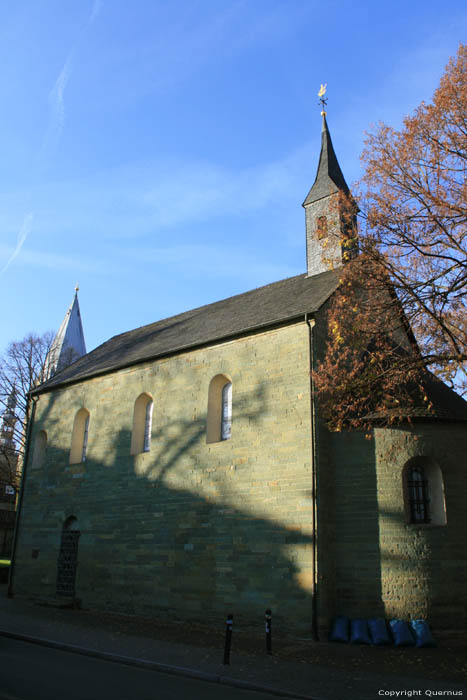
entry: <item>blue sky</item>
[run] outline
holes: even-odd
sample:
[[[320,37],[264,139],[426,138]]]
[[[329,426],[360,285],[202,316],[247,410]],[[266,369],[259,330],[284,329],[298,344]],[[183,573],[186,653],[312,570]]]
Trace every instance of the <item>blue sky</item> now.
[[[3,298],[0,349],[31,331],[57,330],[78,284],[87,350],[126,330],[305,271],[305,230],[302,203],[315,178],[320,143],[320,121],[317,92],[322,81],[328,84],[328,122],[339,161],[349,185],[359,178],[364,132],[380,120],[395,126],[424,99],[429,101],[449,58],[467,34],[467,9],[461,0],[398,2],[316,2],[312,0],[30,0],[2,0],[0,6],[0,292]]]

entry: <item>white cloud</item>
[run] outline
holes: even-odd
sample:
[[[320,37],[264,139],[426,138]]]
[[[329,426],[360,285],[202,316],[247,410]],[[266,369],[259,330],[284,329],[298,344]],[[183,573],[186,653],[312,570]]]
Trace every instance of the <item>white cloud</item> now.
[[[18,234],[16,247],[13,252],[10,256],[7,262],[0,271],[0,276],[3,275],[10,265],[20,252],[26,239],[30,232],[32,228],[34,217],[34,212],[30,212],[24,216],[22,225]]]
[[[91,12],[89,20],[89,24],[92,24],[99,13],[102,7],[102,3],[101,0],[94,0],[91,10]]]
[[[143,30],[140,41],[105,46],[106,60],[119,68],[108,78],[116,82],[113,96],[107,90],[105,96],[107,110],[122,104],[132,104],[152,93],[171,93],[178,88],[178,84],[187,80],[193,75],[198,82],[200,71],[212,69],[213,59],[217,65],[233,63],[241,56],[259,48],[280,46],[307,21],[312,11],[308,6],[294,8],[293,12],[281,4],[267,0],[256,4],[243,0],[225,0],[221,3],[213,0],[202,3],[162,3],[158,13],[157,30],[148,36]],[[138,74],[138,80],[133,79],[136,70]],[[110,4],[109,13],[114,10]]]
[[[352,118],[364,124],[366,129],[371,129],[372,125],[382,121],[400,129],[404,117],[412,113],[422,101],[430,102],[450,57],[458,51],[458,37],[463,35],[467,29],[467,17],[465,13],[453,19],[453,24],[436,27],[430,34],[422,33],[414,39],[413,44],[393,53],[391,70],[382,73],[379,85],[374,83],[371,93],[366,93],[364,87],[364,73],[361,77],[361,89],[355,97]],[[351,116],[349,112],[347,119]]]
[[[72,49],[61,71],[49,95],[49,99],[51,106],[51,121],[49,129],[58,136],[64,127],[65,117],[65,112],[64,93],[71,74],[71,66],[74,52]]]
[[[102,7],[102,0],[94,0],[88,19],[81,31],[78,37],[72,46],[59,74],[49,94],[50,112],[50,118],[48,127],[41,150],[41,156],[58,140],[64,127],[66,114],[64,96],[71,75],[74,56],[77,46],[88,28],[94,21],[98,15]]]
[[[63,270],[74,270],[78,272],[87,272],[103,274],[112,274],[118,272],[122,272],[113,264],[103,263],[103,261],[95,258],[91,259],[83,257],[79,257],[29,249],[22,252],[21,259],[21,264],[29,267],[40,268],[58,271]],[[1,275],[19,252],[21,246],[17,246],[14,252],[5,266],[0,272]],[[0,256],[9,254],[11,249],[6,246],[0,246]],[[24,235],[22,243],[26,237]]]
[[[286,264],[272,263],[265,259],[260,259],[253,254],[235,247],[202,245],[182,244],[164,247],[139,247],[127,252],[127,258],[139,263],[166,268],[181,270],[185,276],[192,276],[197,280],[201,274],[204,278],[228,278],[243,279],[253,283],[257,286],[277,279],[281,279],[299,274],[302,270]]]
[[[278,161],[236,171],[232,171],[212,163],[202,162],[167,162],[154,164],[150,172],[145,171],[141,179],[123,177],[121,196],[127,201],[129,213],[137,207],[139,214],[144,213],[146,222],[153,231],[171,226],[211,219],[228,214],[234,216],[247,212],[258,211],[273,203],[297,198],[297,194],[302,191],[303,199],[310,184],[305,175],[312,150],[309,143]],[[128,182],[133,182],[130,189]]]
[[[74,43],[49,94],[50,114],[48,127],[41,147],[39,151],[39,159],[43,159],[50,147],[56,143],[62,132],[65,124],[65,91],[71,75],[72,65],[77,42]],[[20,252],[25,240],[31,229],[34,216],[32,212],[25,216],[22,226],[18,235],[18,240],[16,248],[5,265],[0,271],[1,276]],[[42,257],[42,266],[49,267],[56,267],[52,257],[48,254],[35,253],[33,257],[36,265]],[[101,0],[94,0],[88,21],[83,31],[95,20],[102,6]],[[26,256],[24,262],[28,262]]]
[[[229,221],[239,220],[244,214],[265,212],[269,208],[277,212],[285,206],[300,206],[311,184],[315,162],[309,167],[315,147],[308,143],[279,160],[240,170],[229,169],[214,162],[176,159],[138,162],[120,168],[97,172],[83,179],[49,182],[35,188],[33,200],[36,213],[38,234],[48,240],[59,234],[61,239],[64,234],[84,240],[87,236],[108,238],[133,239],[203,222],[214,222],[227,216]],[[21,203],[24,193],[12,193],[1,199],[4,209]],[[8,222],[0,218],[0,232],[7,229]]]

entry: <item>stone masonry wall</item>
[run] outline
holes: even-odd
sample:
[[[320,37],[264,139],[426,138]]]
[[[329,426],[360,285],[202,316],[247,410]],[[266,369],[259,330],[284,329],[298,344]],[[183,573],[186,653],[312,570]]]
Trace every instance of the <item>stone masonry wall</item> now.
[[[397,428],[375,430],[373,440],[367,442],[361,434],[335,434],[332,438],[336,479],[336,612],[355,617],[383,616],[387,618],[398,617],[406,619],[421,617],[428,619],[435,630],[467,629],[467,551],[464,534],[467,523],[465,504],[467,438],[465,424],[427,423]],[[447,525],[421,524],[408,524],[404,507],[403,468],[412,457],[424,457],[440,467],[443,477]]]
[[[375,430],[375,447],[377,470],[378,504],[380,513],[380,542],[382,597],[387,616],[420,617],[428,619],[436,629],[467,629],[467,548],[465,537],[467,518],[465,499],[467,480],[467,426],[463,423],[426,423],[415,423],[413,428]],[[402,469],[409,459],[418,456],[425,458],[440,468],[443,479],[447,521],[445,525],[407,523],[404,511]]]
[[[272,607],[276,622],[285,629],[310,630],[313,571],[311,447],[308,336],[307,324],[301,323],[130,368],[39,396],[32,438],[44,429],[49,440],[42,468],[28,468],[20,526],[13,592],[29,596],[54,596],[62,523],[73,514],[80,530],[76,592],[84,607],[107,609],[146,615],[167,615],[221,621],[229,611],[246,623],[261,625],[265,608]],[[233,387],[233,419],[231,440],[206,444],[206,417],[209,382],[218,372],[231,376]],[[133,402],[144,391],[154,398],[151,452],[130,456]],[[68,464],[73,418],[83,406],[90,412],[87,461],[76,465]]]

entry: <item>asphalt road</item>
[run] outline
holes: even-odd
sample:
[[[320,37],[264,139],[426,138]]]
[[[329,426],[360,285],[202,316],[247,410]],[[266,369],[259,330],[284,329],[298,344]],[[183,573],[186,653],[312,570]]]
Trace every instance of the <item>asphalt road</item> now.
[[[234,688],[224,685],[139,668],[7,638],[0,636],[0,700],[218,700],[277,700],[277,696],[253,691]]]

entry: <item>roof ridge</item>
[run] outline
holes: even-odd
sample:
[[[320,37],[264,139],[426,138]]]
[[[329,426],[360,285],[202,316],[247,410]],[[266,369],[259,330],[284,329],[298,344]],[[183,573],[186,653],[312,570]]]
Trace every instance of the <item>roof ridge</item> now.
[[[288,277],[242,292],[190,309],[178,313],[172,316],[168,316],[123,332],[113,336],[103,343],[104,344],[112,340],[123,336],[129,333],[132,333],[141,329],[147,328],[161,322],[172,320],[190,313],[200,311],[208,308],[234,299],[243,296],[247,296],[260,290],[277,285],[295,279],[302,277],[306,277],[306,272],[304,272],[299,274]]]
[[[52,379],[35,390],[40,393],[62,385],[88,379],[99,374],[105,374],[126,367],[209,344],[287,322],[308,313],[315,313],[335,290],[340,282],[334,270],[329,270],[310,278],[304,273],[264,285],[260,287],[153,322],[114,336],[97,347]]]

